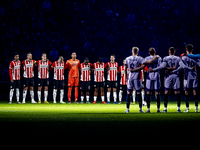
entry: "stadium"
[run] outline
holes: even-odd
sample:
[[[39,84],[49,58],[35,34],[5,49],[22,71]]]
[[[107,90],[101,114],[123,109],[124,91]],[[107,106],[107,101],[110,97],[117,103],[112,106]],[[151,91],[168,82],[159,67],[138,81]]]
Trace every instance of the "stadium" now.
[[[0,60],[0,81],[1,85],[0,96],[0,126],[7,132],[3,134],[25,134],[29,133],[34,134],[41,132],[54,135],[65,133],[69,135],[104,135],[108,134],[117,135],[126,135],[130,133],[140,134],[145,133],[159,133],[163,131],[169,134],[177,132],[177,127],[183,131],[185,127],[197,129],[200,122],[200,114],[198,109],[200,77],[199,60],[199,19],[200,13],[198,9],[200,5],[199,1],[161,0],[156,1],[150,0],[137,1],[133,0],[121,0],[117,1],[111,0],[61,0],[55,1],[51,0],[41,1],[32,0],[28,1],[20,0],[12,1],[8,0],[0,3],[0,47],[1,51]],[[24,125],[23,131],[15,130]],[[152,79],[151,74],[155,74],[157,79]]]

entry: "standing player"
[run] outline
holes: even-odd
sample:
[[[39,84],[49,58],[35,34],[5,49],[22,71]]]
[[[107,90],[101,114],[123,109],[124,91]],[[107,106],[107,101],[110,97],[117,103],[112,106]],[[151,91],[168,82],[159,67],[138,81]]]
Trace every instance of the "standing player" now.
[[[63,104],[66,102],[63,102],[64,92],[64,70],[68,67],[65,64],[63,56],[60,56],[57,62],[56,60],[51,66],[51,69],[55,68],[54,69],[54,75],[53,90],[53,103],[56,103],[57,90],[59,86],[60,89],[60,103]]]
[[[141,77],[142,87],[141,93],[142,99],[142,105],[145,106],[146,106],[145,95],[145,81],[144,74],[146,71],[147,66],[145,66],[145,68],[141,70],[141,75],[140,73]],[[133,98],[133,104],[135,104],[136,90],[133,90],[132,94]]]
[[[141,93],[142,85],[140,76],[141,70],[142,69],[144,68],[144,65],[141,64],[149,64],[154,62],[159,56],[157,55],[151,60],[146,60],[143,58],[139,56],[137,56],[139,51],[139,48],[137,47],[133,47],[132,49],[132,53],[133,55],[126,58],[125,65],[125,74],[128,67],[130,70],[129,77],[128,75],[127,92],[127,96],[126,101],[127,111],[126,109],[125,113],[129,113],[130,99],[130,97],[134,88],[136,91],[136,99],[139,103],[139,111],[140,113],[143,112],[142,107],[142,100]],[[127,73],[126,75],[127,78]]]
[[[154,71],[156,72],[149,72],[147,76],[146,83],[146,92],[147,110],[146,112],[150,113],[150,94],[154,89],[155,93],[157,101],[157,112],[160,112],[160,89],[161,85],[160,80],[160,76],[159,71]],[[158,67],[162,63],[162,59],[160,58],[159,58],[152,63],[153,64],[148,64],[147,67],[148,69],[152,69]],[[145,60],[149,60],[153,59],[156,53],[155,49],[152,46],[149,50],[149,55],[151,56],[147,56],[145,59]]]
[[[49,78],[49,68],[51,64],[51,63],[48,59],[47,61],[47,57],[46,53],[42,53],[42,60],[37,61],[36,63],[38,67],[38,93],[37,91],[38,97],[38,103],[41,103],[41,93],[42,87],[44,84],[44,103],[50,103],[47,100],[48,94]]]
[[[15,87],[16,89],[16,97],[18,105],[20,102],[19,103],[20,91],[19,93],[20,87],[20,75],[21,63],[19,59],[19,55],[18,53],[14,53],[14,60],[10,62],[9,68],[10,84],[10,89],[9,98],[10,98],[9,102],[11,105],[14,92]]]
[[[119,63],[115,62],[115,56],[113,53],[110,57],[110,59],[111,61],[106,64],[106,68],[108,69],[107,84],[107,104],[110,104],[110,98],[111,86],[113,89],[113,94],[114,100],[114,104],[117,104],[117,80],[118,64]]]
[[[24,79],[24,83],[23,88],[24,86],[23,95],[23,99],[22,103],[26,103],[25,102],[26,97],[28,88],[29,85],[31,99],[31,103],[37,103],[34,99],[34,68],[36,61],[32,60],[32,55],[29,51],[29,53],[27,53],[27,59],[23,61],[22,62],[24,72],[23,75]]]
[[[74,85],[75,89],[75,103],[78,103],[78,92],[79,80],[79,76],[80,62],[77,58],[76,60],[76,54],[74,51],[71,56],[73,58],[69,60],[68,59],[66,63],[68,70],[69,68],[68,81],[68,103],[71,103],[71,94],[72,88]]]
[[[123,61],[123,65],[119,67],[119,71],[121,74],[120,84],[119,99],[119,104],[121,104],[123,93],[123,91],[127,91],[127,79],[125,75],[125,58]],[[128,77],[129,71],[128,67],[127,69],[128,73],[127,71],[127,75]]]
[[[179,65],[183,67],[184,68],[188,67],[183,64],[180,58],[180,57],[175,56],[176,50],[174,47],[170,47],[169,50],[169,56],[164,57],[162,62],[161,65],[153,69],[149,69],[149,72],[156,71],[161,70],[159,69],[165,68],[165,79],[164,84],[165,88],[164,103],[164,108],[163,112],[166,113],[167,111],[168,99],[168,95],[169,91],[172,87],[173,85],[175,96],[176,94],[177,104],[177,112],[183,112],[180,109],[181,100],[180,93],[180,81],[178,72],[174,73],[171,74],[171,72],[179,67]]]
[[[122,97],[123,95],[123,91],[127,91],[127,79],[125,75],[125,58],[123,61],[123,65],[119,67],[119,71],[121,74],[120,84],[119,99],[119,104],[121,104]],[[132,92],[133,104],[135,104],[135,102],[136,90],[133,90]],[[143,72],[144,69],[142,69],[141,72],[141,76],[142,88],[144,84],[143,85],[144,78],[144,74],[143,76],[144,72],[143,74],[144,70]],[[147,105],[146,104],[144,100],[144,94],[143,87],[141,92],[142,96],[142,99],[143,105]],[[129,68],[127,68],[127,78],[129,73]]]
[[[186,56],[183,56],[182,59],[185,65],[192,68],[194,70],[185,69],[184,72],[184,86],[185,94],[186,110],[183,112],[189,112],[189,96],[192,95],[192,89],[193,91],[194,98],[195,104],[195,112],[199,112],[198,107],[198,97],[197,92],[198,82],[197,78],[196,65],[199,65],[200,67],[200,59],[196,59],[190,58]],[[193,50],[193,46],[194,45],[188,44],[186,46],[186,51],[187,55],[190,54],[192,54]],[[181,65],[178,69],[173,71],[173,72],[177,72],[180,69]]]
[[[83,64],[82,62],[80,66],[81,72],[80,84],[81,96],[81,103],[83,103],[84,99],[84,91],[86,91],[86,98],[87,102],[85,103],[91,103],[89,102],[89,98],[91,83],[91,77],[90,72],[91,74],[92,65],[93,64],[89,63],[89,59],[87,57],[85,58]]]
[[[105,67],[106,69],[105,63],[101,62],[104,60],[100,57],[97,62],[93,64],[94,74],[94,100],[93,104],[96,104],[96,102],[98,94],[99,86],[100,88],[102,103],[102,104],[106,104],[104,100],[104,94],[105,80],[104,75]]]

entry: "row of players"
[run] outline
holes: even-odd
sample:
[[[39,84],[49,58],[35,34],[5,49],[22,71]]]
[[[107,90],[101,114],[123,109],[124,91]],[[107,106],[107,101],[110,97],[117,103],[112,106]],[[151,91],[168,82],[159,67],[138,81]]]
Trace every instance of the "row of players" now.
[[[20,62],[18,53],[14,53],[14,60],[10,62],[9,73],[11,82],[10,83],[10,99],[9,103],[12,103],[13,93],[16,88],[16,93],[17,101],[19,104],[20,74],[20,70],[23,70],[23,98],[22,103],[25,103],[28,87],[30,91],[31,101],[33,103],[37,103],[34,99],[34,67],[38,65],[38,92],[37,90],[38,98],[38,103],[41,103],[41,93],[43,85],[44,87],[44,103],[49,103],[47,100],[48,95],[49,77],[49,70],[54,69],[53,92],[53,103],[56,103],[57,89],[60,88],[60,103],[66,103],[63,101],[64,91],[64,84],[65,86],[64,77],[64,70],[66,69],[69,71],[68,76],[68,102],[71,103],[71,92],[73,85],[75,88],[75,103],[78,103],[78,87],[80,86],[81,94],[81,102],[85,101],[84,100],[84,93],[86,90],[86,99],[87,99],[86,103],[89,103],[89,94],[91,86],[91,72],[94,71],[94,100],[93,104],[95,104],[97,99],[98,91],[100,88],[101,94],[102,103],[105,104],[104,97],[104,91],[105,83],[104,72],[107,68],[108,73],[107,84],[107,90],[108,88],[107,97],[108,103],[110,103],[110,97],[111,87],[113,87],[114,103],[117,104],[117,73],[120,72],[121,76],[120,86],[121,88],[119,96],[119,102],[121,103],[123,91],[127,84],[124,71],[124,64],[118,68],[118,62],[115,62],[115,55],[110,55],[111,62],[106,63],[108,64],[103,63],[103,59],[99,58],[97,62],[93,64],[90,63],[88,58],[85,58],[83,63],[76,59],[76,54],[74,51],[71,56],[72,58],[65,63],[61,55],[58,60],[52,63],[47,59],[46,53],[42,53],[41,60],[36,61],[32,59],[32,54],[27,52],[27,59],[21,62]],[[79,69],[81,71],[81,75],[79,79]],[[80,79],[80,85],[79,84]]]
[[[147,96],[146,100],[147,104],[147,111],[145,112],[150,112],[150,90],[154,89],[156,94],[157,104],[157,112],[160,112],[160,79],[159,70],[165,69],[164,88],[165,86],[164,103],[164,108],[163,112],[167,112],[168,97],[169,91],[173,86],[176,97],[177,101],[177,112],[182,112],[180,109],[181,100],[180,93],[180,86],[179,71],[184,69],[184,86],[185,94],[186,110],[183,112],[189,112],[189,95],[191,94],[189,91],[193,90],[194,99],[195,103],[195,112],[198,112],[198,100],[197,89],[198,85],[197,76],[196,65],[200,66],[200,59],[192,54],[193,50],[193,45],[187,43],[186,48],[186,55],[182,53],[181,57],[175,56],[176,50],[174,47],[170,47],[168,53],[169,51],[169,56],[164,57],[163,60],[160,58],[156,59],[152,64],[147,61],[155,58],[155,49],[151,48],[150,47],[149,52],[150,56],[146,57],[147,58],[138,57],[139,48],[135,47],[132,48],[132,56],[126,58],[125,66],[125,73],[127,68],[129,68],[131,72],[128,77],[127,89],[127,100],[126,98],[127,105],[127,109],[124,113],[129,113],[130,101],[130,96],[133,90],[136,89],[137,93],[136,99],[138,100],[140,109],[139,111],[142,112],[141,94],[140,93],[142,87],[141,82],[138,78],[140,73],[139,70],[143,68],[146,64],[149,72],[146,81]]]
[[[137,56],[139,51],[138,47],[133,47],[132,50],[133,55],[124,59],[124,65],[118,67],[118,63],[115,60],[115,55],[111,55],[110,60],[112,60],[105,65],[100,57],[97,62],[93,64],[89,63],[89,59],[85,58],[84,62],[80,64],[80,61],[76,59],[76,52],[71,53],[72,58],[65,63],[62,56],[52,64],[47,58],[45,53],[42,54],[42,60],[36,61],[32,60],[31,52],[27,54],[27,59],[21,62],[19,60],[19,55],[15,52],[14,59],[10,64],[9,72],[11,80],[10,99],[11,104],[14,91],[14,88],[16,88],[17,101],[19,102],[20,74],[20,69],[24,69],[23,78],[24,76],[23,91],[23,99],[22,103],[25,103],[28,86],[30,87],[31,102],[35,104],[33,88],[34,82],[33,78],[34,76],[33,67],[38,65],[38,103],[41,103],[41,90],[44,85],[44,99],[45,103],[48,103],[47,98],[48,94],[49,76],[49,70],[54,69],[54,74],[53,95],[54,103],[56,103],[57,88],[60,87],[60,103],[63,103],[64,89],[64,69],[69,69],[68,78],[68,101],[71,102],[71,92],[73,85],[75,88],[75,103],[77,103],[78,97],[79,75],[79,68],[81,71],[80,83],[81,97],[81,101],[83,101],[84,97],[83,91],[86,90],[86,96],[87,102],[89,102],[90,76],[91,71],[94,70],[94,103],[96,103],[99,88],[100,90],[102,103],[105,103],[104,98],[104,89],[105,85],[104,72],[106,68],[108,70],[107,87],[108,87],[107,96],[108,103],[110,103],[110,95],[111,87],[113,87],[114,102],[116,103],[117,95],[117,72],[121,72],[121,76],[119,97],[119,101],[121,102],[123,90],[123,87],[127,86],[127,96],[126,100],[127,104],[126,114],[129,112],[130,102],[130,96],[134,88],[136,91],[136,98],[139,102],[140,112],[142,112],[142,102],[141,91],[142,87],[141,76],[141,71],[146,65],[149,72],[146,81],[146,90],[147,112],[150,112],[150,93],[154,88],[157,101],[157,112],[160,112],[160,79],[159,70],[165,68],[165,87],[164,104],[165,108],[163,112],[167,112],[168,94],[169,89],[174,88],[177,99],[177,111],[181,113],[180,106],[180,82],[178,73],[181,69],[185,69],[184,84],[186,99],[186,108],[185,112],[189,112],[189,96],[188,89],[193,88],[193,92],[195,99],[195,111],[198,112],[198,97],[196,93],[197,83],[196,64],[199,64],[199,60],[190,58],[187,56],[181,57],[174,56],[176,51],[173,47],[169,47],[169,56],[167,56],[162,60],[156,53],[155,48],[150,48],[149,51],[150,56],[144,58]],[[193,46],[189,44],[185,46],[187,54],[191,54],[193,50]]]

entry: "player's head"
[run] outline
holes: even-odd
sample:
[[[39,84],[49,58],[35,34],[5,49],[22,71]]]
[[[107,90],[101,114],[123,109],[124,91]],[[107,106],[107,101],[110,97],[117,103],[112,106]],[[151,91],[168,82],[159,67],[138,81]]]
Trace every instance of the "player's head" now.
[[[27,54],[27,58],[28,60],[32,60],[32,53],[28,52]]]
[[[46,61],[47,60],[47,56],[46,53],[42,53],[42,57],[41,55],[42,61]]]
[[[193,49],[193,45],[192,44],[188,44],[185,46],[187,54],[192,53]]]
[[[137,47],[133,47],[132,50],[132,54],[134,55],[138,55],[139,51],[139,48]]]
[[[153,57],[156,53],[155,48],[151,47],[150,49],[149,47],[149,55],[153,55]]]
[[[89,61],[88,57],[85,57],[84,60],[84,64],[86,64],[86,66],[89,62]]]
[[[115,61],[115,55],[113,53],[110,57],[110,61],[113,62]]]
[[[17,61],[19,60],[19,53],[15,52],[13,55],[13,56],[16,62]]]
[[[103,58],[101,57],[99,57],[97,63],[101,63],[100,64],[103,62]]]
[[[71,59],[76,59],[76,52],[72,52],[71,57],[73,58]]]
[[[59,56],[58,61],[59,63],[64,62],[64,60],[63,56]]]
[[[175,55],[176,51],[177,50],[173,47],[170,47],[169,50],[169,55]]]
[[[125,65],[125,63],[126,59],[123,60],[123,65]]]

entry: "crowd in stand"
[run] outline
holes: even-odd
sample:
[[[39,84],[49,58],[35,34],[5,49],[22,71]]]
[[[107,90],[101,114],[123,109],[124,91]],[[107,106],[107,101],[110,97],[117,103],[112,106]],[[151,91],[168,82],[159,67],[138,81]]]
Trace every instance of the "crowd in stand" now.
[[[21,60],[26,59],[26,52],[33,52],[33,59],[40,60],[42,52],[46,52],[51,61],[57,60],[59,55],[63,55],[66,61],[69,57],[74,50],[82,63],[84,57],[88,57],[91,62],[95,62],[98,57],[103,57],[105,62],[109,61],[109,57],[112,53],[116,55],[116,62],[122,63],[123,59],[131,54],[130,50],[134,46],[140,47],[140,51],[139,55],[143,57],[147,56],[149,47],[155,47],[157,53],[162,57],[168,54],[168,50],[170,46],[175,46],[178,55],[185,52],[185,43],[192,43],[194,46],[194,50],[198,51],[200,47],[200,30],[199,26],[200,18],[200,10],[198,9],[200,5],[200,1],[196,0],[189,0],[185,1],[179,0],[120,0],[116,1],[112,0],[57,0],[58,1],[48,0],[43,1],[35,0],[14,0],[16,1],[7,0],[0,3],[0,48],[1,52],[0,59],[0,80],[9,81],[8,72],[8,66],[13,57],[13,52],[19,52]]]

